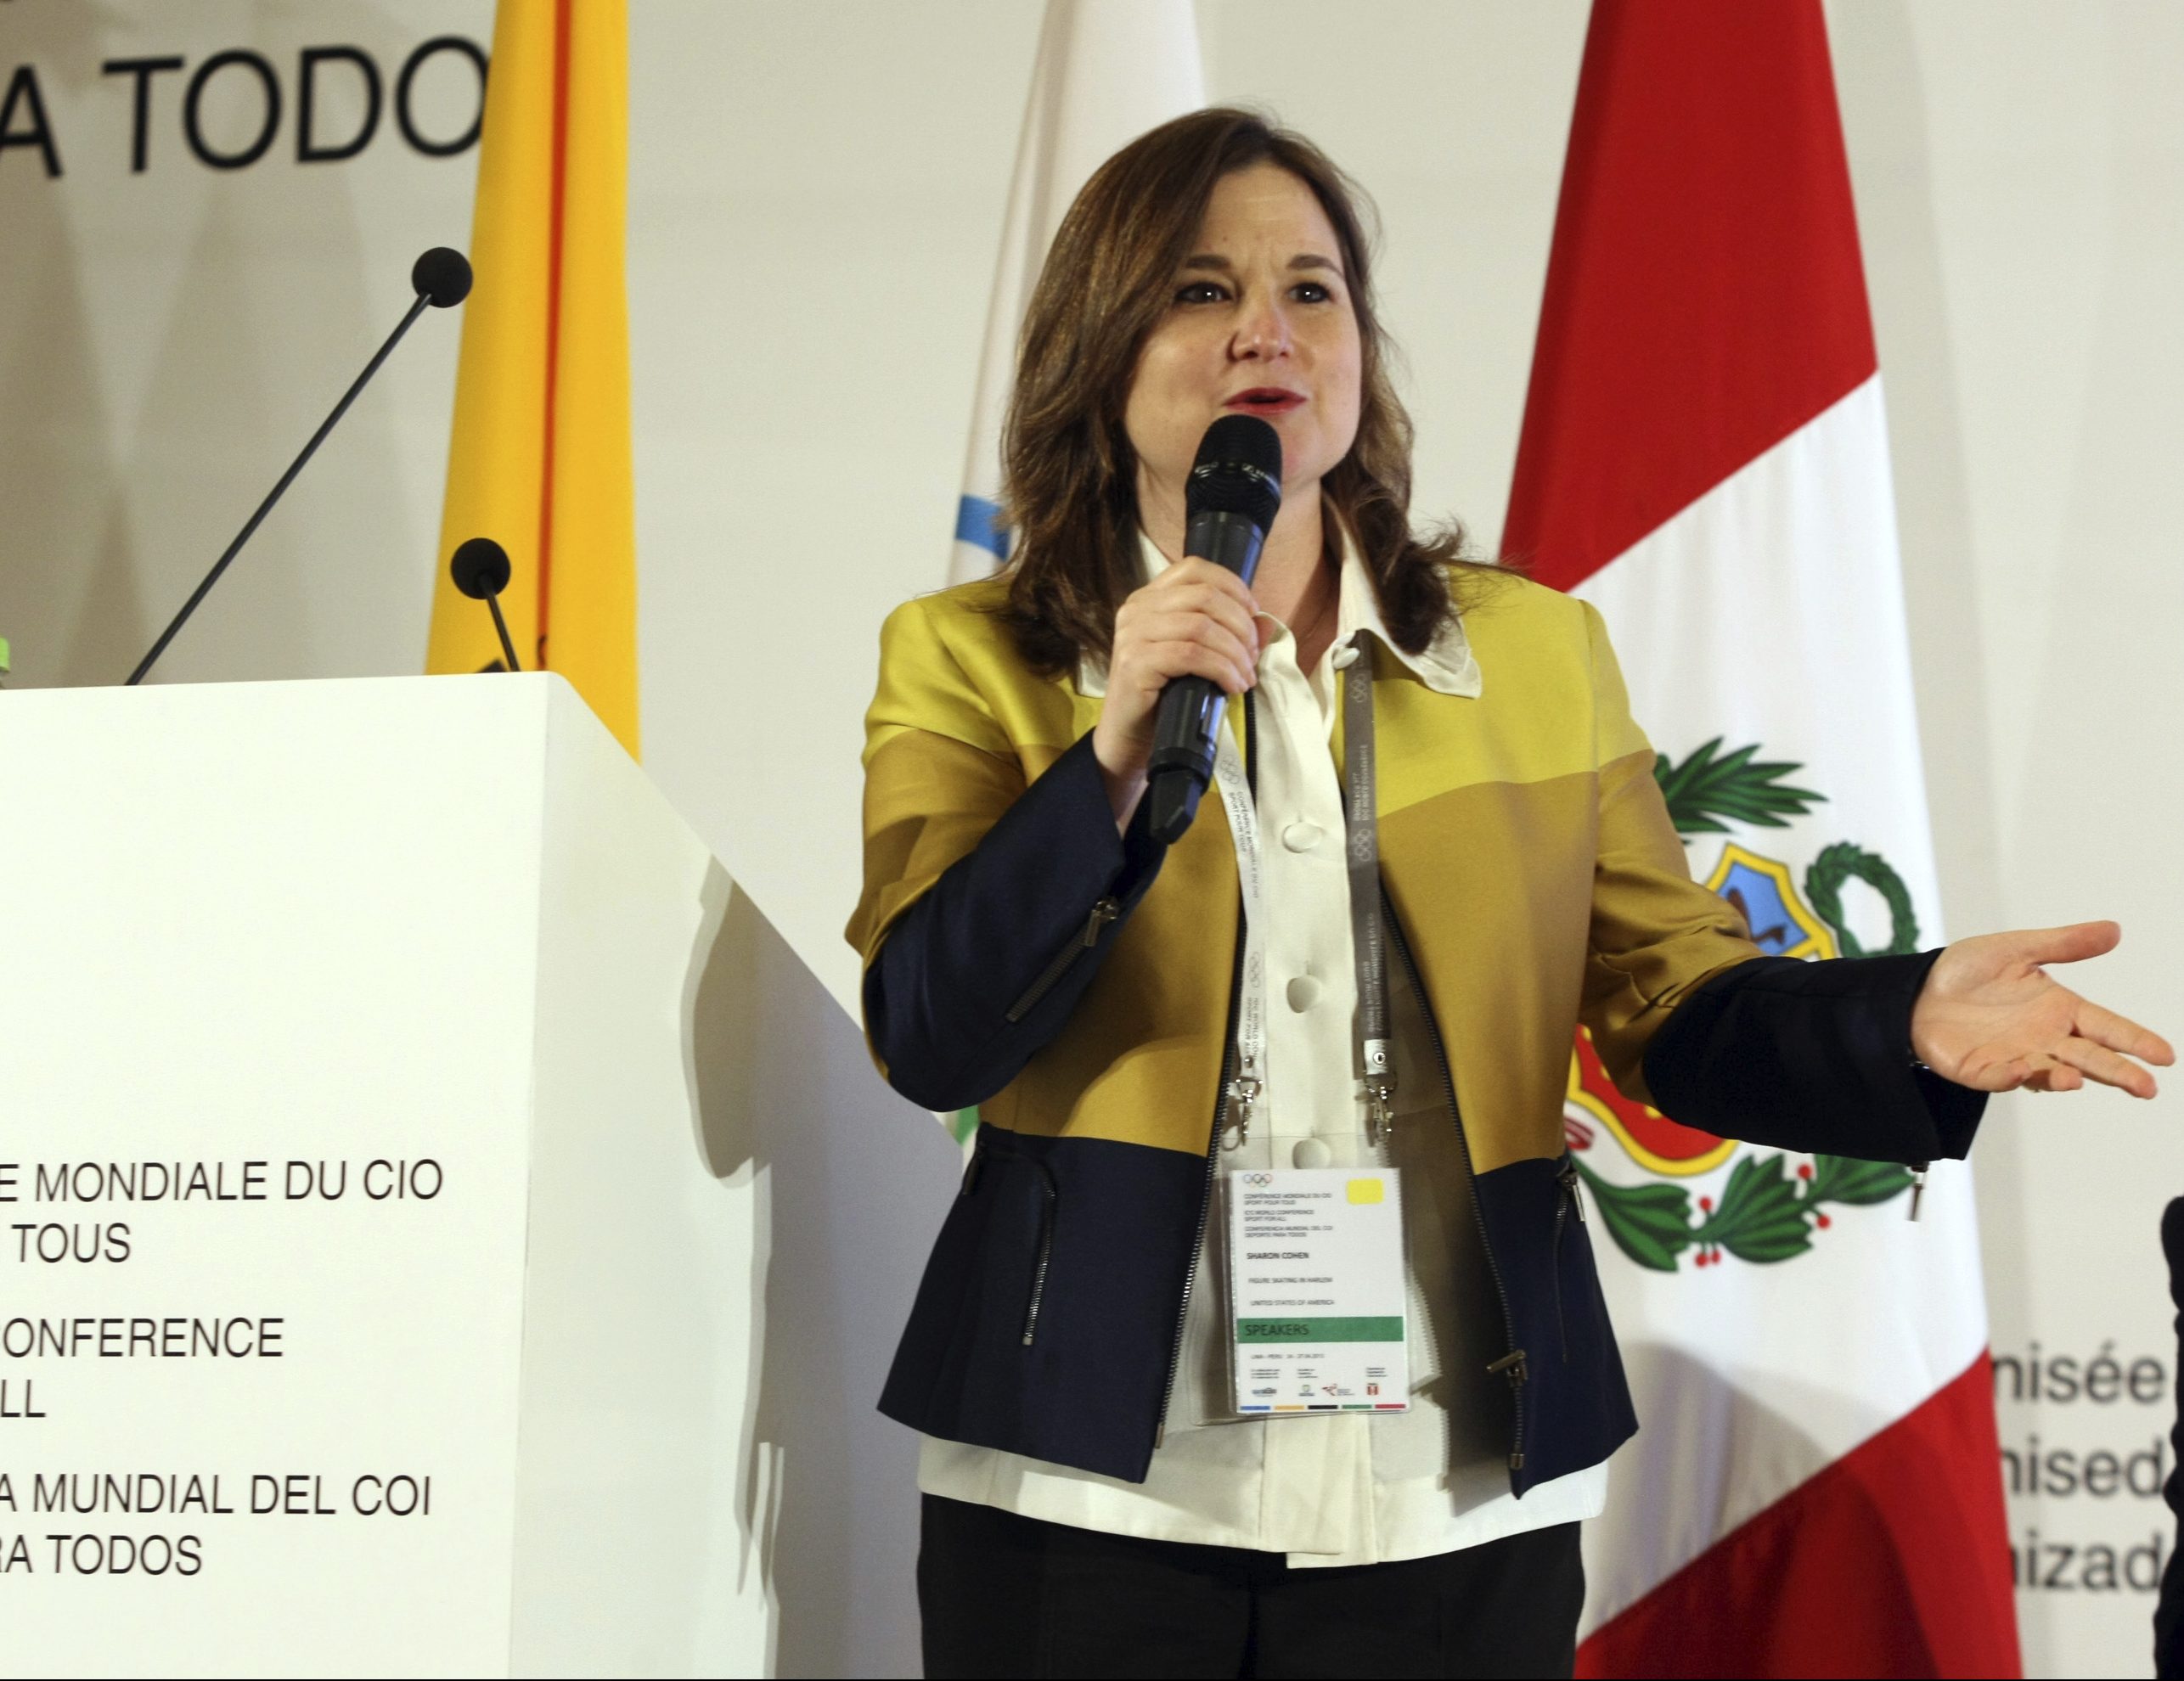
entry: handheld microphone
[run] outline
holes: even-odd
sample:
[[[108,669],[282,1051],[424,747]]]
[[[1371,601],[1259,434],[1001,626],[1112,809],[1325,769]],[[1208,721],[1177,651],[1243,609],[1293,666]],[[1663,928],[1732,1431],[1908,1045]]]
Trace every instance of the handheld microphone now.
[[[506,659],[506,670],[514,673],[521,670],[497,598],[509,582],[513,569],[504,548],[490,537],[478,537],[467,540],[457,548],[450,559],[450,576],[459,592],[472,599],[483,599],[487,604]]]
[[[1235,572],[1248,587],[1281,498],[1281,444],[1275,427],[1260,417],[1236,413],[1215,421],[1202,438],[1186,489],[1185,555],[1203,558]],[[1188,676],[1171,682],[1162,694],[1156,720],[1155,743],[1149,763],[1148,818],[1151,834],[1164,844],[1172,844],[1187,832],[1211,776],[1227,696],[1216,683]]]
[[[428,250],[417,259],[410,276],[416,299],[406,314],[217,560],[126,681],[126,687],[140,683],[377,370],[426,306],[445,308],[460,303],[470,292],[473,278],[471,267],[461,253],[445,247]]]

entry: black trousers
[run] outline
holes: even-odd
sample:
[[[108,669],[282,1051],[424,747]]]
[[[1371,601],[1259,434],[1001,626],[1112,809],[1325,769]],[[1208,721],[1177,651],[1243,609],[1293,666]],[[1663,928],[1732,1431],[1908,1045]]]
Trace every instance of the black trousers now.
[[[1569,1677],[1585,1586],[1577,1523],[1552,1526],[1444,1555],[1371,1566],[1291,1569],[1281,1554],[1140,1539],[1079,1529],[929,1495],[924,1498],[918,1582],[928,1678]]]

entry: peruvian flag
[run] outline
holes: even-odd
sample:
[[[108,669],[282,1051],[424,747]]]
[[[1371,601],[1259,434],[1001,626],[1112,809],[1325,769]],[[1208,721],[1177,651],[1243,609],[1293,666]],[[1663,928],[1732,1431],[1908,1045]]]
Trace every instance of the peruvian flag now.
[[[1765,950],[1810,959],[1926,948],[1942,941],[1909,667],[1883,398],[1820,0],[1596,0],[1582,70],[1504,548],[1541,579],[1590,599],[1607,619],[1695,877],[1737,903]],[[1581,1674],[2014,1676],[2020,1668],[1969,1171],[1937,1164],[1914,1223],[1911,1175],[1894,1167],[1753,1149],[1678,1126],[1613,1090],[1582,1037],[1573,1051],[1567,1118],[1644,1428],[1616,1464],[1607,1515],[1588,1531]]]

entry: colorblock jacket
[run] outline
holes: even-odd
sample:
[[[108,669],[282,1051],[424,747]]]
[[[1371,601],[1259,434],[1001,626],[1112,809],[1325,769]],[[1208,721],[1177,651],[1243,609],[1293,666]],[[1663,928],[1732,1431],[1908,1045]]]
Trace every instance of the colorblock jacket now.
[[[1142,1481],[1161,1432],[1217,1161],[1241,936],[1236,861],[1218,800],[1172,849],[1115,825],[1089,738],[1102,701],[1027,667],[993,611],[1005,586],[988,580],[910,601],[887,619],[865,753],[864,885],[847,936],[864,955],[866,1037],[891,1085],[928,1109],[980,1108],[974,1153],[932,1256],[880,1405],[921,1432]],[[1437,1039],[1448,1124],[1461,1128],[1503,1323],[1514,1493],[1601,1461],[1637,1427],[1564,1144],[1562,1105],[1574,1029],[1582,1020],[1621,1089],[1692,1127],[1775,1147],[1915,1163],[1967,1152],[1984,1099],[1914,1065],[1910,1011],[1934,953],[1811,964],[1759,955],[1735,908],[1691,880],[1598,614],[1577,599],[1510,578],[1462,616],[1483,681],[1477,696],[1435,694],[1391,656],[1375,660],[1380,861],[1395,959],[1409,964]]]

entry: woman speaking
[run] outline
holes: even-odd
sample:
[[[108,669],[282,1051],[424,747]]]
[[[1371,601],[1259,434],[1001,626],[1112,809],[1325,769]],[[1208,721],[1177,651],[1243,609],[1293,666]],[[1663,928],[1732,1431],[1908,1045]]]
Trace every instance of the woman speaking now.
[[[1063,222],[1027,317],[1004,452],[1013,556],[999,576],[909,603],[888,619],[867,734],[864,891],[853,921],[870,1047],[895,1089],[932,1110],[979,1106],[981,1126],[884,1390],[882,1410],[922,1433],[920,1597],[927,1673],[948,1675],[1568,1675],[1583,1592],[1577,1524],[1601,1510],[1607,1458],[1637,1425],[1597,1280],[1561,1113],[1573,1032],[1582,1021],[1621,1088],[1691,1127],[1778,1147],[1916,1164],[1966,1154],[1989,1091],[2103,1082],[2147,1097],[2164,1042],[2056,984],[2038,966],[2108,950],[2113,924],[1981,937],[1922,955],[1806,963],[1760,955],[1735,908],[1691,880],[1600,619],[1589,604],[1461,558],[1458,535],[1412,531],[1409,423],[1392,389],[1355,192],[1321,152],[1247,112],[1214,109],[1158,127],[1103,165]],[[1210,426],[1257,415],[1279,438],[1279,501],[1251,584],[1185,545],[1194,465]],[[1162,694],[1191,677],[1230,697],[1206,808],[1171,846],[1154,838],[1144,795]]]

